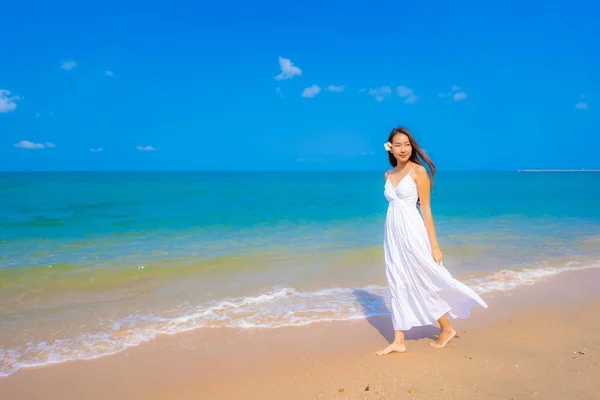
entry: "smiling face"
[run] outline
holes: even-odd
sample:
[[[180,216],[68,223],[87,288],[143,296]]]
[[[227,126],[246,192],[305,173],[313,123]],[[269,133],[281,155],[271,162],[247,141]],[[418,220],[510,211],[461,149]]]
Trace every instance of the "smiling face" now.
[[[413,148],[411,142],[409,138],[406,134],[401,133],[394,135],[391,142],[392,146],[391,152],[396,159],[400,163],[406,163],[410,158],[412,154]]]

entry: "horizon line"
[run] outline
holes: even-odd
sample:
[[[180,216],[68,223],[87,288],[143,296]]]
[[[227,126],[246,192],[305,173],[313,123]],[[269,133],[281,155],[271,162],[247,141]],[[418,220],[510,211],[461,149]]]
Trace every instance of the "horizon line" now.
[[[581,168],[583,169],[521,169],[516,171],[519,172],[578,172],[576,173],[585,172],[600,172],[600,169],[587,169]]]

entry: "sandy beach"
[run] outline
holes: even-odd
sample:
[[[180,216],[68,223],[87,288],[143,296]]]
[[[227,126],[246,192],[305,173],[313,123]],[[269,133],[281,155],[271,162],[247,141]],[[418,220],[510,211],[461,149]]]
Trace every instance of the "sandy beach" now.
[[[446,348],[439,350],[428,346],[438,331],[435,327],[415,328],[407,334],[409,349],[407,353],[376,357],[373,352],[386,344],[393,334],[388,316],[345,322],[311,324],[306,326],[272,329],[204,329],[163,337],[122,353],[93,360],[77,361],[37,368],[27,368],[0,380],[0,399],[315,399],[388,399],[411,398],[434,399],[476,399],[487,398],[510,399],[600,399],[600,383],[597,379],[600,369],[600,341],[598,337],[600,308],[600,270],[563,273],[547,281],[490,298],[488,310],[476,308],[470,319],[453,321],[459,335]]]

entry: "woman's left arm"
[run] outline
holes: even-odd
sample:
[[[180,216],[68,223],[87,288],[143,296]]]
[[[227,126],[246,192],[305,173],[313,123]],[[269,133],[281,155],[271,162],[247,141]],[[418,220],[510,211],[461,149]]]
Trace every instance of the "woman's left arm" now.
[[[432,250],[432,256],[438,265],[442,259],[442,254],[437,241],[435,229],[430,202],[430,190],[431,186],[429,177],[425,168],[419,165],[415,168],[416,176],[416,183],[420,201],[421,214],[423,218],[428,235]]]

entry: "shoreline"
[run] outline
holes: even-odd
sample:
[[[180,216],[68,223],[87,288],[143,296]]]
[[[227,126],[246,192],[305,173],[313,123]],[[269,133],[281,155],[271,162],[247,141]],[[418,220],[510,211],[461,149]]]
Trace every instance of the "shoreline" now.
[[[94,321],[89,321],[89,317],[66,320],[72,327],[83,323],[91,333],[87,335],[74,333],[70,336],[52,329],[52,325],[28,324],[36,326],[35,330],[27,328],[27,324],[21,324],[24,328],[3,323],[3,333],[0,337],[4,347],[0,352],[0,379],[11,376],[20,370],[50,366],[76,361],[92,360],[119,354],[153,342],[157,338],[189,332],[224,328],[241,329],[275,329],[316,325],[320,323],[340,323],[364,320],[376,315],[389,314],[386,281],[381,271],[365,275],[366,270],[360,268],[361,280],[348,263],[343,271],[338,271],[337,284],[327,284],[322,278],[308,273],[304,270],[310,286],[300,284],[296,278],[293,284],[282,286],[265,286],[254,293],[248,291],[199,305],[194,309],[187,308],[177,314],[164,316],[123,309],[118,318],[112,313],[114,324],[96,333],[90,328]],[[538,284],[568,271],[594,269],[600,266],[594,261],[571,264],[560,261],[556,266],[548,265],[532,268],[493,271],[489,273],[469,274],[463,276],[456,274],[457,279],[471,287],[484,298],[502,296],[520,287]],[[146,306],[160,305],[164,308],[177,306],[177,302],[165,296],[161,298],[148,298],[143,301]],[[184,287],[202,293],[204,287],[208,288],[207,283],[191,282]],[[107,315],[96,312],[95,318],[99,319]],[[19,341],[17,346],[11,346],[11,340]],[[31,340],[34,333],[39,339]],[[41,332],[45,332],[47,339],[43,338]]]
[[[475,308],[469,320],[451,320],[459,336],[444,349],[431,349],[428,342],[438,332],[436,327],[415,328],[407,333],[409,352],[378,357],[373,354],[393,336],[388,315],[352,321],[322,322],[298,327],[242,329],[238,328],[209,328],[160,337],[120,353],[91,360],[79,360],[39,367],[26,368],[0,380],[0,398],[13,399],[82,399],[129,398],[162,399],[208,398],[212,399],[319,398],[399,398],[410,393],[419,398],[478,398],[488,388],[493,396],[527,398],[536,394],[546,397],[554,390],[573,394],[572,398],[587,399],[600,387],[591,380],[600,365],[600,342],[595,335],[600,327],[592,317],[600,312],[600,290],[593,284],[600,280],[600,270],[565,272],[535,285],[516,288],[511,292],[487,298],[488,309]]]

